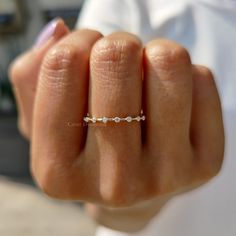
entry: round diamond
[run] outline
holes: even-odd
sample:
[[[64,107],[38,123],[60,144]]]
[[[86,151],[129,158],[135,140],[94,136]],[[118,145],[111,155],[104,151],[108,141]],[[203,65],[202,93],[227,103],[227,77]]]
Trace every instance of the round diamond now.
[[[145,116],[143,116],[140,118],[144,121],[145,120]]]
[[[92,120],[93,123],[96,123],[96,117],[93,117]]]
[[[109,120],[108,119],[107,117],[103,117],[102,120],[103,123],[105,123]]]
[[[128,116],[126,119],[127,122],[131,122],[132,121],[132,117]]]
[[[115,117],[114,120],[116,123],[120,122],[121,119],[119,117]]]
[[[138,121],[142,120],[141,119],[141,117],[139,116],[135,119]]]
[[[85,117],[84,120],[85,122],[89,122],[89,118],[87,117]]]

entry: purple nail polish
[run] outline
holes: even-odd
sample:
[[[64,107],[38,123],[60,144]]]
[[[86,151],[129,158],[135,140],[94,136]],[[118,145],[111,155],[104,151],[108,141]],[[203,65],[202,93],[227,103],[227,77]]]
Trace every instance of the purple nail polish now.
[[[53,36],[54,33],[58,22],[58,18],[55,18],[46,25],[39,34],[35,42],[34,47],[38,48],[39,47],[43,45],[46,41],[48,41],[49,38]]]

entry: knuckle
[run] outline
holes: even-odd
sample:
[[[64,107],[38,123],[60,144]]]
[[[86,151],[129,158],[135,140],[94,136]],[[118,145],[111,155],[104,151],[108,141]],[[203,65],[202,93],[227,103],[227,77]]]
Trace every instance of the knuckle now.
[[[157,154],[151,154],[150,162],[148,162],[145,170],[146,176],[145,175],[146,191],[144,192],[148,193],[149,198],[153,198],[153,196],[157,196],[161,197],[171,193],[175,193],[186,187],[193,179],[192,174],[192,168],[194,165],[192,164],[193,156],[192,151],[190,147],[186,147],[181,150],[176,147],[171,149],[170,151],[169,147],[162,150]],[[178,144],[176,146],[182,146],[184,145]],[[168,146],[174,146],[173,144]]]
[[[127,192],[121,191],[119,191],[119,194],[112,194],[111,196],[107,197],[102,200],[103,204],[109,207],[117,208],[122,207],[130,207],[136,204],[137,204],[138,200],[135,198],[130,199],[130,198],[127,197]]]
[[[208,147],[203,148],[199,148],[195,155],[196,155],[196,159],[198,162],[196,166],[199,168],[197,168],[200,178],[201,179],[206,180],[206,181],[211,179],[219,174],[222,168],[224,159],[224,155],[225,147],[224,135],[223,133],[217,137],[215,137],[214,141],[208,143]]]
[[[58,194],[57,194],[48,180],[44,180],[47,178],[43,178],[43,179],[37,181],[39,187],[43,193],[52,198],[57,198],[57,199],[59,198]]]
[[[21,135],[28,139],[30,138],[30,128],[28,127],[23,119],[24,118],[19,118],[18,121],[17,127],[18,125],[18,130],[20,131]]]
[[[205,77],[213,77],[213,74],[210,68],[207,67],[202,65],[197,65],[197,68],[205,75],[207,76]]]
[[[129,168],[130,163],[125,163],[121,156],[118,160],[120,160],[120,164],[119,161],[107,163],[106,166],[112,166],[111,170],[105,169],[101,169],[100,188],[101,199],[104,204],[111,207],[125,207],[133,205],[139,201],[140,193],[140,183],[138,180],[137,175],[138,171],[134,165],[133,170],[131,170],[131,165]]]
[[[43,167],[39,168],[41,167],[35,164],[37,163],[32,163],[31,166],[31,172],[39,188],[48,196],[52,198],[59,199],[70,199],[70,195],[68,189],[68,184],[66,184],[67,178],[65,171],[65,169],[54,162],[52,162],[48,161],[44,163]]]
[[[56,87],[58,89],[63,88],[68,86],[72,86],[72,83],[69,78],[73,70],[76,65],[76,61],[86,56],[86,52],[85,50],[81,48],[77,48],[73,45],[63,44],[59,45],[58,45],[54,48],[48,52],[44,59],[40,75],[40,86],[52,87]]]
[[[69,66],[71,65],[73,60],[75,59],[76,53],[75,49],[73,46],[67,45],[61,45],[54,48],[48,52],[43,63],[43,68],[50,76],[50,73],[52,73],[68,70]]]
[[[121,207],[128,206],[132,205],[135,201],[135,200],[132,196],[132,200],[130,196],[129,190],[125,188],[124,184],[120,180],[116,179],[117,180],[113,180],[111,184],[106,181],[103,182],[101,187],[102,201],[103,201],[105,205],[112,207]]]
[[[33,67],[34,64],[31,62],[35,60],[35,55],[33,51],[31,50],[30,50],[17,57],[11,64],[9,67],[8,72],[9,77],[12,84],[15,86],[27,84],[29,83],[29,78],[32,78],[32,72],[34,77],[35,73],[36,73]],[[30,70],[27,69],[30,67]]]
[[[223,160],[220,156],[220,158],[217,157],[215,160],[215,161],[210,162],[202,161],[202,162],[198,171],[198,175],[200,180],[204,182],[206,182],[210,180],[219,174],[222,168]]]
[[[191,65],[191,61],[190,56],[187,50],[183,46],[179,45],[176,43],[166,40],[154,40],[149,43],[146,47],[146,55],[151,64],[158,65],[158,68],[162,70],[173,70],[173,65],[177,65],[179,69]]]
[[[209,178],[212,178],[219,174],[222,168],[223,160],[223,158],[221,156],[217,155],[217,157],[216,157],[214,162],[213,162],[209,165],[208,172]]]
[[[47,174],[43,174],[43,176],[38,176],[37,170],[36,172],[33,168],[33,170],[31,170],[33,177],[34,175],[34,179],[35,179],[38,186],[41,190],[44,193],[48,196],[53,198],[57,198],[58,197],[58,193],[57,195],[54,189],[53,186],[53,185],[50,180],[50,173],[48,172]]]
[[[196,65],[197,72],[198,70],[202,76],[206,79],[208,79],[208,80],[213,82],[214,81],[214,77],[213,73],[211,69],[205,66],[201,65]]]
[[[223,162],[222,160],[218,161],[217,161],[213,167],[212,169],[214,170],[212,172],[211,170],[212,176],[213,177],[217,176],[221,171],[222,169],[223,164],[222,166]]]
[[[205,169],[201,171],[201,175],[199,179],[204,182],[207,182],[219,174],[221,168],[219,167],[215,168],[217,167],[210,166],[212,167],[204,168]]]
[[[139,60],[141,57],[142,48],[139,39],[132,35],[128,34],[114,34],[109,36],[98,41],[95,45],[92,51],[91,60],[92,68],[98,72],[106,73],[107,70],[109,74],[114,73],[123,77],[124,73],[129,73],[127,69],[128,63],[132,60]]]
[[[23,66],[20,62],[19,59],[16,59],[10,66],[8,72],[9,77],[12,84],[16,86],[20,84],[22,84],[24,77],[22,74],[23,70],[22,67],[23,69],[22,65]]]

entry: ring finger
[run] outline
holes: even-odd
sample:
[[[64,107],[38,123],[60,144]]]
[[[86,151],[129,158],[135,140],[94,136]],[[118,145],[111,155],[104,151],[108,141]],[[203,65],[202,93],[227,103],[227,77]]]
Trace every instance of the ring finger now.
[[[133,117],[140,116],[142,95],[142,47],[141,42],[133,35],[126,33],[115,33],[98,41],[94,46],[91,54],[90,65],[90,79],[88,105],[90,117],[125,117],[129,116]],[[103,199],[113,198],[121,189],[131,187],[125,185],[124,176],[130,180],[135,179],[136,168],[138,167],[138,162],[141,151],[141,129],[140,122],[135,121],[131,122],[124,121],[118,122],[108,122],[106,123],[90,123],[87,135],[87,140],[85,149],[87,160],[92,163],[96,163],[99,168],[100,187],[99,191]]]

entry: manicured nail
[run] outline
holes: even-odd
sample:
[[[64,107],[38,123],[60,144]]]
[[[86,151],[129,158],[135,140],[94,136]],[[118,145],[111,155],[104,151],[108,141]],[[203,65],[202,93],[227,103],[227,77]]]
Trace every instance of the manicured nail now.
[[[39,47],[43,45],[45,43],[53,36],[57,26],[58,22],[58,18],[55,18],[46,25],[39,34],[35,42],[34,47],[38,48]]]

